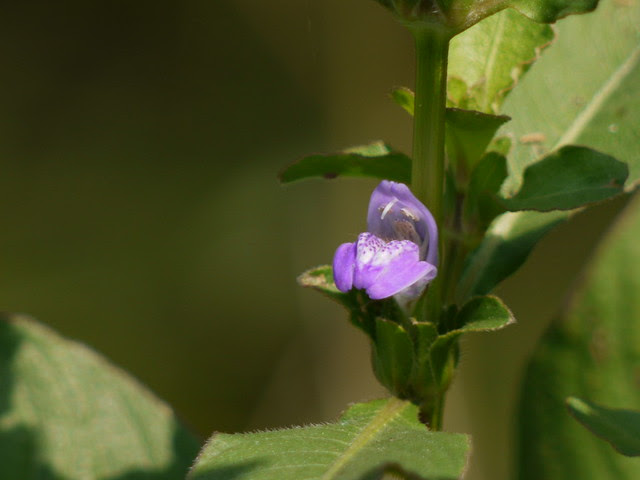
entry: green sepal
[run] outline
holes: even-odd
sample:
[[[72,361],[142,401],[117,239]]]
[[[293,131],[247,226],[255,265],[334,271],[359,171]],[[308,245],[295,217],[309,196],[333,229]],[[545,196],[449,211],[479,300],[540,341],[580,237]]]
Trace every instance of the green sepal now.
[[[566,146],[526,168],[524,172],[522,184],[517,193],[501,201],[510,211],[527,210],[549,211],[554,210],[569,210],[588,204],[605,200],[624,192],[624,184],[629,174],[627,164],[601,152],[583,146]]]
[[[495,152],[489,152],[480,161],[473,170],[470,179],[464,206],[464,215],[465,223],[472,225],[476,231],[484,231],[494,218],[506,210],[500,203],[500,189],[508,175],[507,160],[503,155]]]
[[[393,394],[401,398],[408,398],[408,387],[413,365],[413,344],[409,333],[397,323],[378,317],[375,321],[375,337],[372,342],[372,365],[377,379]]]
[[[411,177],[411,159],[406,155],[393,149],[382,142],[375,142],[371,144],[351,148],[334,154],[319,154],[306,156],[286,168],[280,172],[279,178],[282,183],[287,183],[308,178],[318,177],[328,179],[339,177],[368,177],[391,180],[408,184]]]
[[[626,456],[640,456],[640,411],[606,408],[574,397],[570,397],[565,400],[569,411],[573,417],[594,434],[608,442],[620,453]]]

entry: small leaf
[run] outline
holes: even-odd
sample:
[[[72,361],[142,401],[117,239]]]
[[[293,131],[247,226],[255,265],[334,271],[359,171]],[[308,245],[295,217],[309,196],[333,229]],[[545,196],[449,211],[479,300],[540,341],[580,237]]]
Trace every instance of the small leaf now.
[[[297,280],[301,286],[315,289],[348,308],[357,308],[357,304],[350,294],[342,292],[335,286],[332,267],[329,265],[324,265],[309,269],[301,274]]]
[[[0,468],[0,478],[5,479],[79,480],[90,479],[143,478],[151,480],[169,480],[184,477],[198,450],[198,442],[184,427],[170,408],[128,375],[85,346],[63,338],[48,328],[26,317],[3,315],[0,321]]]
[[[457,328],[441,335],[433,342],[430,353],[432,370],[437,382],[445,388],[450,378],[452,368],[447,364],[453,361],[455,365],[457,359],[452,357],[453,350],[456,346],[458,338],[464,333],[477,332],[487,332],[501,329],[514,323],[515,319],[510,311],[499,298],[491,296],[473,297],[461,308],[456,317],[455,323]]]
[[[319,177],[330,179],[340,176],[361,177],[370,177],[397,181],[404,183],[410,183],[411,169],[411,161],[409,157],[402,153],[393,150],[382,142],[376,142],[368,145],[352,148],[335,154],[321,155],[312,155],[305,157],[284,169],[279,175],[280,182],[287,183],[313,177]]]
[[[446,108],[446,143],[448,159],[467,171],[472,170],[481,158],[498,129],[511,118],[503,115],[498,116],[474,111],[455,108]]]
[[[357,480],[381,478],[385,472],[399,473],[417,480],[457,480],[464,471],[469,451],[469,438],[465,435],[430,431],[417,420],[417,407],[407,402],[392,398],[352,406],[338,422],[290,429],[243,434],[215,434],[201,453],[189,476],[189,480],[272,480]]]
[[[464,211],[465,217],[469,223],[478,223],[480,228],[483,229],[498,215],[504,212],[504,207],[502,207],[498,201],[501,187],[508,174],[507,167],[507,161],[504,156],[494,152],[488,152],[477,165],[471,174]]]
[[[450,106],[475,110],[487,113],[498,113],[501,104],[505,97],[540,54],[542,50],[548,46],[555,36],[550,26],[533,22],[514,10],[507,9],[486,19],[453,39],[450,46],[448,88],[453,91],[449,95]],[[465,90],[461,87],[460,82],[467,86]],[[537,4],[544,2],[528,2]]]
[[[396,87],[391,91],[391,96],[395,103],[404,109],[409,115],[413,116],[415,108],[415,96],[414,92],[409,89],[405,87]]]
[[[574,397],[569,397],[566,401],[569,412],[581,423],[594,434],[607,441],[620,453],[627,456],[640,456],[640,411],[605,408]]]
[[[526,211],[528,212],[508,212],[501,215],[492,222],[479,246],[467,258],[463,272],[457,288],[456,300],[459,304],[471,296],[487,294],[499,283],[518,269],[524,262],[538,241],[554,227],[568,218],[570,214],[566,211],[542,212]]]
[[[568,210],[587,204],[604,200],[623,192],[623,186],[628,175],[627,165],[610,156],[585,147],[567,146],[528,167],[525,171],[521,188],[513,197],[502,200],[506,207],[511,211],[522,210]]]

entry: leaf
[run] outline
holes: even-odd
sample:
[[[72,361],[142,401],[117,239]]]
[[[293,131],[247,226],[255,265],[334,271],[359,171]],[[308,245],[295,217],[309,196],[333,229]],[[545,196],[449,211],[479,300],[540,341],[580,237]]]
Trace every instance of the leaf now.
[[[465,217],[469,223],[478,223],[481,230],[487,225],[498,215],[504,212],[504,208],[498,202],[501,187],[508,174],[507,169],[507,161],[504,156],[494,152],[489,152],[477,165],[471,174],[464,211]]]
[[[189,480],[309,480],[372,480],[380,478],[384,472],[410,474],[412,479],[428,479],[449,480],[458,479],[464,471],[469,451],[469,438],[464,435],[430,431],[417,420],[417,408],[410,403],[393,398],[354,405],[335,423],[272,431],[231,435],[218,433],[212,437],[201,453],[189,476]]]
[[[524,212],[507,212],[497,217],[490,225],[481,243],[468,257],[456,291],[456,302],[461,303],[471,296],[488,294],[499,283],[517,270],[524,262],[539,240],[554,227],[568,218],[570,214],[565,211],[557,211],[545,213],[532,211]]]
[[[79,480],[99,478],[111,480],[141,478],[152,480],[174,479],[183,477],[198,451],[198,443],[180,423],[170,408],[126,374],[83,345],[63,338],[48,328],[26,317],[4,315],[0,320],[0,448],[0,478],[6,479]]]
[[[414,92],[409,89],[405,87],[395,87],[391,93],[391,97],[395,103],[404,109],[409,115],[413,116],[415,109],[415,96]]]
[[[478,332],[487,332],[501,329],[516,322],[513,315],[499,298],[491,296],[473,297],[459,310],[455,321],[457,328],[441,335],[434,341],[430,352],[433,374],[439,384],[446,388],[448,378],[447,364],[458,339],[463,333]]]
[[[287,183],[307,178],[316,177],[331,179],[341,176],[362,177],[370,177],[397,181],[404,183],[410,183],[411,169],[411,161],[409,157],[402,153],[393,150],[382,142],[376,142],[371,144],[352,148],[335,154],[307,156],[286,168],[278,175],[281,182]]]
[[[609,156],[585,147],[567,146],[528,167],[525,171],[522,185],[515,195],[502,201],[508,210],[538,210],[542,211],[555,210],[568,210],[587,204],[604,200],[623,192],[623,186],[628,174],[627,165]]]
[[[638,349],[640,334],[640,278],[637,267],[640,262],[640,252],[638,240],[640,233],[640,196],[636,195],[626,206],[605,238],[594,253],[580,278],[581,282],[569,297],[565,307],[544,335],[528,367],[522,392],[519,417],[520,461],[518,468],[520,480],[538,479],[557,480],[571,478],[590,480],[609,478],[628,480],[640,478],[640,463],[635,459],[628,459],[619,455],[603,442],[589,433],[569,416],[564,406],[564,400],[571,396],[588,399],[602,405],[640,405],[640,390],[637,385],[636,375],[640,368]]]
[[[355,297],[349,293],[343,293],[335,286],[332,267],[328,265],[317,266],[302,273],[297,280],[300,285],[304,287],[312,288],[322,293],[346,307],[350,309],[359,307]]]
[[[553,30],[547,25],[535,23],[512,9],[507,9],[486,19],[453,39],[450,44],[448,80],[449,106],[481,111],[487,113],[497,113],[504,98],[535,60],[539,57],[541,50],[550,44],[554,37]],[[463,94],[460,82],[467,86]]]
[[[574,417],[594,434],[607,441],[619,452],[627,456],[640,456],[640,411],[605,408],[574,397],[569,397],[566,401],[569,411]]]
[[[325,295],[345,307],[350,313],[350,322],[358,328],[363,330],[370,338],[375,339],[376,318],[380,317],[397,319],[406,316],[393,298],[374,301],[369,298],[364,291],[353,289],[345,293],[338,290],[334,283],[332,266],[327,265],[312,268],[300,275],[297,280],[301,286],[311,288]]]
[[[631,191],[640,178],[640,155],[636,146],[640,143],[640,1],[606,1],[592,14],[568,18],[558,24],[556,41],[535,65],[505,102],[504,111],[515,119],[499,132],[510,135],[514,141],[510,169],[514,175],[509,182],[509,190],[515,190],[526,167],[544,154],[569,144],[584,145],[613,156],[629,165],[630,173],[626,189]]]
[[[449,107],[446,111],[446,142],[448,158],[467,171],[471,171],[481,158],[498,129],[505,123],[509,121],[509,117],[503,115],[497,116],[479,112]]]

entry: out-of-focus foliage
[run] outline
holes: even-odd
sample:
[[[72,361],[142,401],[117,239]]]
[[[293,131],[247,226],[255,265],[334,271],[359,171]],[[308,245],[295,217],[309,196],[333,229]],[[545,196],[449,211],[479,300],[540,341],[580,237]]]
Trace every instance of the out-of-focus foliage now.
[[[171,480],[184,477],[199,449],[199,441],[186,430],[170,408],[129,376],[83,345],[64,339],[49,329],[28,318],[4,315],[0,320],[0,456],[0,479],[38,478],[43,480],[100,478],[118,480],[141,478],[152,480]]]

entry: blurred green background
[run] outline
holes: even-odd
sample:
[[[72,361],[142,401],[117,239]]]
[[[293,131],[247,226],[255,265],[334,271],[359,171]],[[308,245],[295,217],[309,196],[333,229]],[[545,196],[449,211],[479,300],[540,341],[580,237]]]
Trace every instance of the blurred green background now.
[[[0,211],[3,227],[0,237],[0,309],[29,313],[69,336],[89,344],[132,373],[170,403],[203,439],[215,430],[234,431],[325,421],[336,417],[348,403],[384,395],[371,374],[366,339],[347,324],[345,313],[324,299],[295,285],[295,276],[307,268],[330,261],[336,246],[364,229],[366,205],[375,181],[353,180],[277,185],[277,170],[306,153],[329,151],[382,138],[407,152],[410,148],[411,119],[387,97],[392,86],[413,85],[413,47],[408,34],[372,0],[190,0],[161,2],[90,1],[14,2],[3,5],[0,21],[1,88],[0,93]],[[449,398],[446,429],[474,434],[474,460],[468,479],[506,479],[511,459],[511,430],[522,370],[540,332],[553,315],[593,245],[621,201],[581,215],[546,238],[525,266],[498,291],[508,301],[520,323],[502,332],[465,339],[460,371]]]

